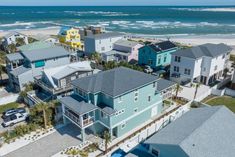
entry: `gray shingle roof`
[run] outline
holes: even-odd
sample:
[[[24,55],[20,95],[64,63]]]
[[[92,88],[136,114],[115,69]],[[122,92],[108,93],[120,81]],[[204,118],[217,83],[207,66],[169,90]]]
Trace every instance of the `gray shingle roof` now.
[[[161,130],[148,139],[145,143],[151,144],[155,147],[159,146],[176,145],[180,147],[188,156],[193,157],[205,156],[206,157],[218,157],[225,156],[227,157],[234,156],[235,144],[235,136],[234,132],[235,128],[235,115],[230,110],[223,106],[217,106],[215,107],[202,107],[204,108],[193,109],[169,125],[165,128]]]
[[[168,88],[173,86],[177,84],[176,83],[165,79],[160,79],[158,80],[157,81],[157,91],[161,91]]]
[[[32,69],[28,68],[27,68],[23,66],[21,66],[17,68],[10,72],[10,73],[16,77]]]
[[[27,51],[23,51],[22,54],[31,61],[43,60],[44,59],[49,59],[57,57],[68,56],[69,54],[69,52],[64,49],[64,48],[56,46],[52,46],[52,47],[40,49],[38,49]]]
[[[139,44],[138,42],[126,40],[119,40],[113,44],[126,47],[130,47],[131,48]]]
[[[23,60],[25,58],[19,53],[10,53],[12,54],[7,54],[6,56],[9,61]]]
[[[207,43],[209,44],[199,45],[201,46],[196,46],[192,48],[184,49],[179,50],[171,54],[173,54],[174,55],[186,57],[195,59],[200,58],[204,56],[212,57],[216,57],[223,54],[227,54],[226,53],[231,51],[232,49],[232,48],[224,44],[211,44]]]
[[[89,103],[84,102],[82,99],[75,95],[70,95],[72,96],[67,96],[60,99],[58,100],[62,103],[68,107],[74,112],[80,115],[90,112],[98,108],[96,106]]]
[[[110,107],[107,106],[103,108],[102,111],[109,115],[112,115],[116,113],[116,110],[115,110]]]
[[[142,72],[137,71],[127,68],[123,67],[119,67],[114,69],[98,73],[98,74],[93,75],[75,80],[72,83],[73,85],[78,87],[88,92],[94,93],[101,92],[102,92],[111,96],[114,97],[118,96],[124,93],[135,89],[141,86],[152,83],[157,80],[154,76],[146,74]]]
[[[88,36],[85,38],[91,38],[96,40],[109,38],[116,37],[121,37],[125,35],[123,33],[115,32],[107,32],[109,33],[104,33],[93,35]]]

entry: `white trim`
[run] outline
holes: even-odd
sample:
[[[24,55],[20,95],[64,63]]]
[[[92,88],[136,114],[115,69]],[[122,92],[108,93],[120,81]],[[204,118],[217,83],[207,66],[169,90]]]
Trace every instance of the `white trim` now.
[[[127,118],[112,126],[112,128],[116,128],[115,127],[120,125],[121,124],[125,121],[126,121],[126,122],[135,117],[146,111],[150,109],[154,106],[159,104],[163,101],[159,101],[154,104],[150,106],[149,106],[136,114],[133,114]]]

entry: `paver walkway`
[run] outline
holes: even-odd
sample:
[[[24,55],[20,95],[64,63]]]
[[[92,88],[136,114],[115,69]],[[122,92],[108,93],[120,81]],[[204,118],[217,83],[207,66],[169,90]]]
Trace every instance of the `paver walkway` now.
[[[41,139],[34,142],[19,149],[4,156],[5,157],[49,157],[70,146],[74,146],[80,144],[81,142],[78,136],[80,136],[80,132],[78,128],[72,124],[70,124],[68,125],[63,127],[59,129],[55,132]]]

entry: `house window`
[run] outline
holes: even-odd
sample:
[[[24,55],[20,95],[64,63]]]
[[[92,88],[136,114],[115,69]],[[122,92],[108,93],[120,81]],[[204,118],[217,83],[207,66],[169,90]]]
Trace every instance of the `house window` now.
[[[101,51],[105,51],[105,47],[101,47]]]
[[[99,40],[99,44],[101,44],[101,40]]]
[[[216,71],[218,67],[217,68],[217,64],[214,68],[214,71]]]
[[[134,100],[135,102],[138,101],[138,95],[139,93],[137,89],[134,94],[135,96],[134,95]]]
[[[189,69],[185,69],[184,74],[189,75],[190,75],[191,70]]]
[[[119,104],[121,101],[122,103],[122,97],[121,95],[118,99]]]
[[[177,56],[175,56],[175,62],[180,62],[181,61],[181,57]]]
[[[151,96],[148,96],[148,102],[152,101],[151,100]]]
[[[138,108],[135,108],[134,111],[136,114],[138,112]]]
[[[151,59],[148,61],[149,66],[150,65],[154,64],[153,63]]]
[[[158,64],[162,63],[161,62],[161,56],[159,56],[158,60]]]
[[[35,64],[35,68],[37,68],[45,66],[45,62],[42,60],[40,61],[36,61]]]
[[[122,129],[124,129],[126,125],[126,123],[123,123],[121,126]]]
[[[206,68],[204,66],[203,71],[206,71]]]
[[[152,149],[152,154],[156,156],[157,157],[159,157],[159,153],[160,155],[159,151],[153,148]]]
[[[167,59],[167,55],[165,55],[164,57],[164,61],[165,63]]]
[[[174,65],[174,70],[175,72],[179,72],[179,67],[175,66]]]

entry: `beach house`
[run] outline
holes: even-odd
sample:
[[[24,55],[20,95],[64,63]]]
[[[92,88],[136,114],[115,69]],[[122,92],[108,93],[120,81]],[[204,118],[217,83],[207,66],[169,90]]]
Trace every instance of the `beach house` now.
[[[102,53],[102,57],[105,62],[111,61],[115,61],[119,62],[122,61],[129,62],[133,60],[136,61],[138,61],[138,55],[139,47],[140,49],[143,45],[137,42],[128,40],[122,40],[124,39],[116,41],[113,45],[113,50],[106,52]]]
[[[20,51],[20,52],[9,54],[6,57],[7,71],[9,78],[9,83],[12,88],[19,92],[23,89],[25,83],[26,84],[34,81],[34,77],[37,76],[42,75],[42,71],[46,69],[63,65],[71,63],[70,62],[70,57],[69,52],[67,52],[64,48],[49,44],[50,43],[38,42],[19,47]]]
[[[78,49],[82,49],[83,48],[81,42],[80,33],[79,35],[79,30],[78,28],[68,27],[62,27],[59,33],[59,39],[60,43],[61,43],[65,44],[71,47],[72,48]]]
[[[36,91],[30,92],[28,93],[28,97],[27,104],[33,105],[39,103],[41,99],[41,101],[46,101],[56,99],[71,94],[73,89],[71,82],[76,79],[91,75],[96,72],[98,72],[92,69],[90,65],[90,61],[80,61],[82,62],[77,62],[64,65],[52,68],[45,69],[42,71],[42,75],[41,75],[34,77],[34,83],[39,87]]]
[[[84,46],[85,53],[89,55],[95,52],[102,53],[110,51],[113,49],[113,44],[117,41],[124,38],[124,34],[116,32],[107,32],[109,33],[104,33],[100,34],[92,35],[85,37]]]
[[[28,44],[29,43],[28,38],[29,37],[21,33],[17,32],[11,32],[7,34],[3,37],[2,42],[3,49],[6,51],[10,51],[9,46],[9,45],[14,44],[16,47],[21,46],[25,44]]]
[[[99,134],[102,135],[104,130],[108,130],[112,139],[117,138],[132,130],[141,124],[158,115],[162,112],[162,96],[157,91],[158,81],[156,77],[137,71],[128,68],[120,67],[114,69],[102,72],[89,76],[77,79],[72,82],[74,89],[74,95],[64,97],[59,100],[62,104],[64,121],[66,123],[73,123],[80,128],[83,141],[85,140],[85,129],[87,128],[95,134]]]
[[[171,62],[170,75],[170,79],[174,81],[179,83],[184,84],[192,82],[200,82],[206,85],[214,83],[218,79],[223,76],[224,71],[227,67],[227,66],[229,59],[230,53],[232,49],[228,46],[224,44],[203,44],[205,45],[196,46],[192,48],[190,48],[179,50],[173,53],[172,52]]]
[[[148,152],[155,157],[198,157],[202,156],[207,157],[227,157],[234,156],[235,142],[234,144],[235,136],[234,132],[235,126],[235,117],[234,113],[227,108],[223,106],[217,106],[215,107],[205,107],[194,109],[186,113],[181,117],[164,128],[155,134],[144,142],[148,147]]]
[[[171,54],[177,50],[178,48],[173,42],[169,41],[163,41],[163,42],[151,44],[148,44],[139,49],[138,58],[138,64],[141,65],[149,65],[150,67],[154,69],[159,70],[163,67],[169,65],[171,62]]]

